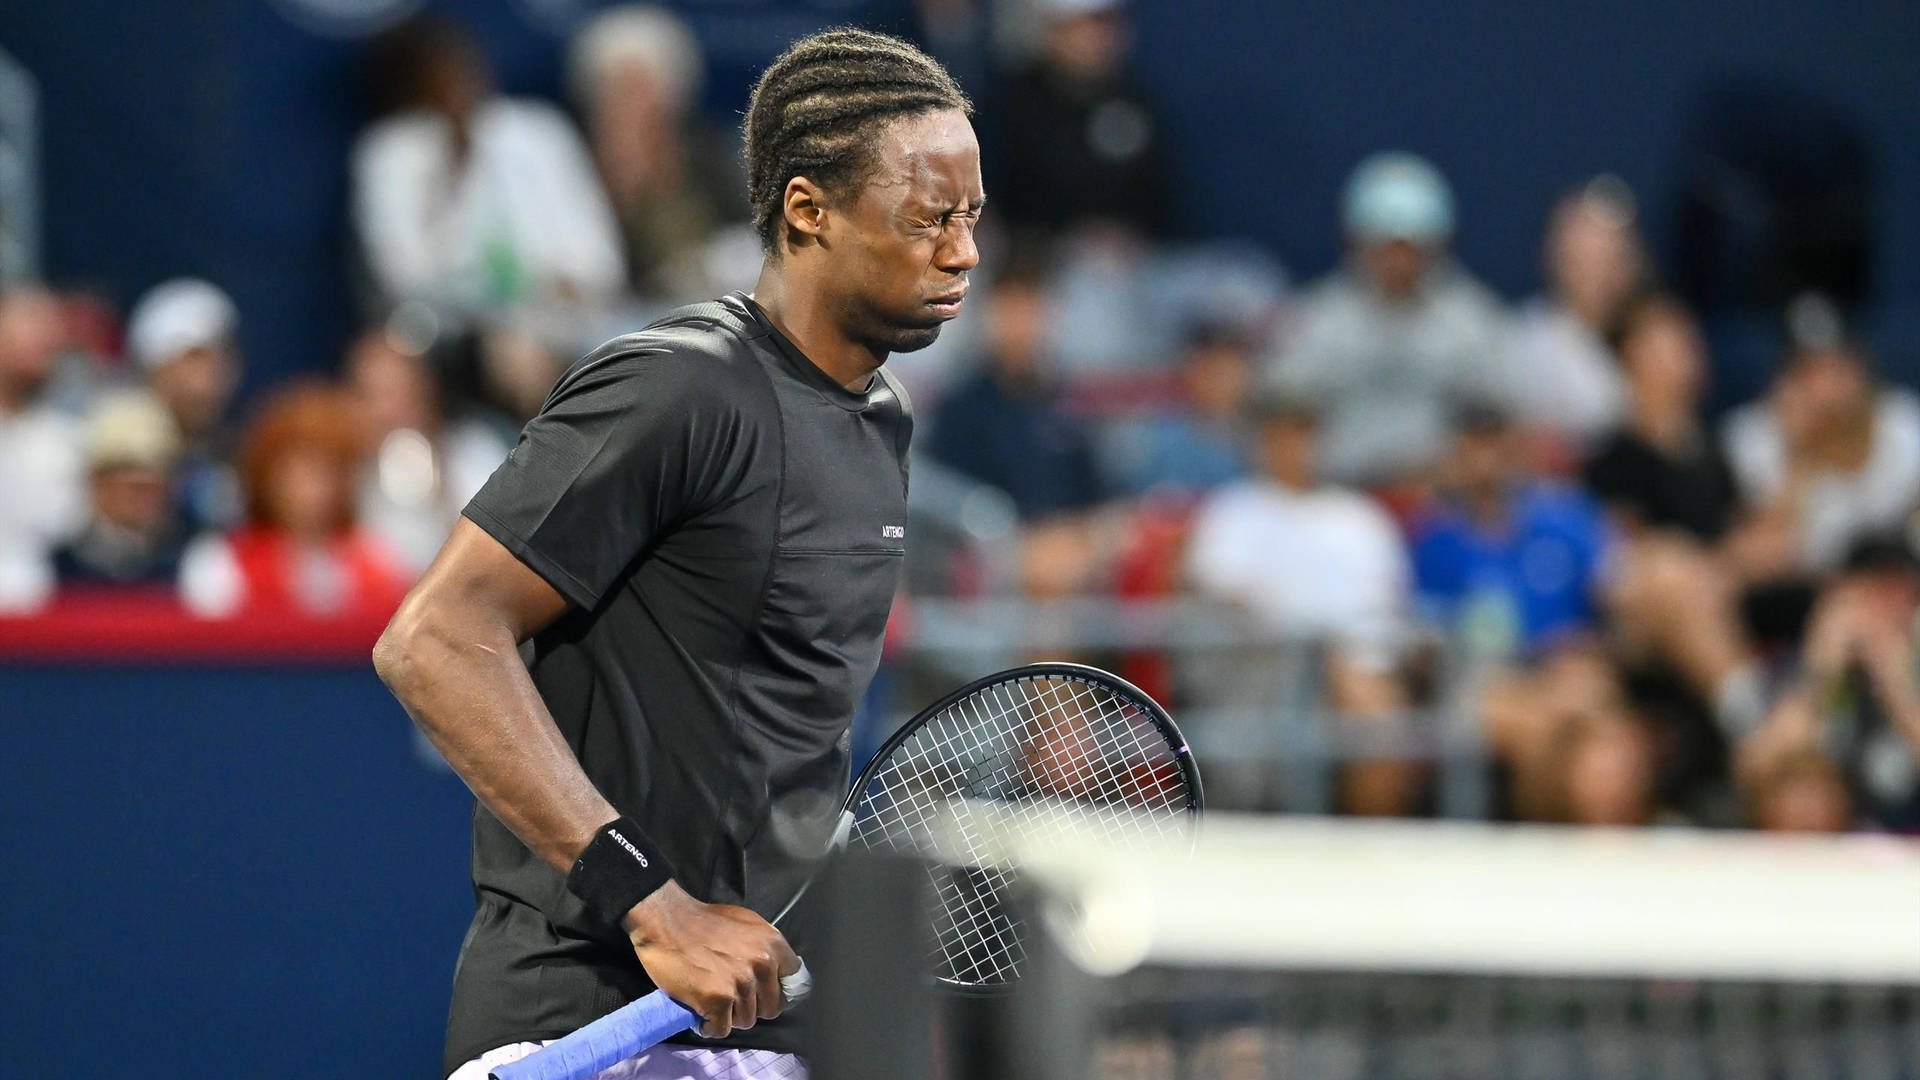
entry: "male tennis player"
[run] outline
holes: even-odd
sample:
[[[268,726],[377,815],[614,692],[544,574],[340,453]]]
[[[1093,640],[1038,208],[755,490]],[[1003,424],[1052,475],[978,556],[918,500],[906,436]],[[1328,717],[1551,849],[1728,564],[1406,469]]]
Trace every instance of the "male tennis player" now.
[[[565,373],[394,618],[374,652],[379,674],[478,797],[472,836],[476,911],[455,972],[445,1069],[467,1080],[659,987],[701,1015],[703,1036],[723,1037],[781,1013],[779,979],[799,962],[768,919],[798,891],[827,844],[848,777],[848,721],[874,669],[904,550],[910,406],[883,364],[890,353],[925,348],[958,311],[978,256],[972,233],[984,200],[969,102],[947,72],[908,43],[880,34],[841,29],[800,40],[761,75],[745,123],[750,190],[766,258],[754,291],[692,306],[596,349]],[[723,1041],[664,1047],[602,1075],[644,1078],[785,1076],[797,1071],[777,1025]]]

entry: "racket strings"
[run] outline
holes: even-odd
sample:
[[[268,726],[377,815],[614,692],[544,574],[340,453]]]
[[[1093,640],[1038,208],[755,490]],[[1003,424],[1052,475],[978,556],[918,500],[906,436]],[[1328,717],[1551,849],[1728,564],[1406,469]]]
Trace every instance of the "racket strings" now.
[[[1001,860],[986,831],[966,810],[969,801],[989,802],[997,812],[994,828],[1034,835],[1042,830],[1097,831],[1103,840],[1125,844],[1183,831],[1193,802],[1174,747],[1146,711],[1128,697],[1096,683],[1059,675],[1030,675],[985,687],[927,720],[875,770],[856,805],[852,844],[943,856],[945,864],[929,868],[940,911],[935,925],[940,976],[962,985],[993,986],[1016,978],[1024,955],[1004,898],[1018,872]]]

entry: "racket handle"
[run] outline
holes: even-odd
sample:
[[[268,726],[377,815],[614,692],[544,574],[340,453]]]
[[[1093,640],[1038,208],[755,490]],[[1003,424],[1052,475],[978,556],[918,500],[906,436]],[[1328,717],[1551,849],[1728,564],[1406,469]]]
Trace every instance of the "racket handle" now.
[[[580,1028],[520,1060],[492,1069],[489,1080],[585,1080],[678,1034],[697,1027],[701,1018],[661,990],[657,990]],[[803,961],[797,971],[780,979],[785,1002],[789,1007],[805,998],[812,990],[812,977]]]
[[[699,1024],[700,1017],[658,989],[568,1034],[527,1057],[491,1070],[491,1080],[583,1080]]]

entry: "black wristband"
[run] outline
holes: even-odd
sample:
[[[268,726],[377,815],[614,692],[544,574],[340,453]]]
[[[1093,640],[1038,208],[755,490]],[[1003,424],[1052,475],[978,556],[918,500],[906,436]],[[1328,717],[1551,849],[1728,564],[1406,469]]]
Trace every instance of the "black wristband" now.
[[[591,910],[617,926],[631,908],[651,895],[671,879],[672,872],[664,856],[632,819],[622,817],[601,827],[592,841],[575,862],[567,879],[567,888]]]

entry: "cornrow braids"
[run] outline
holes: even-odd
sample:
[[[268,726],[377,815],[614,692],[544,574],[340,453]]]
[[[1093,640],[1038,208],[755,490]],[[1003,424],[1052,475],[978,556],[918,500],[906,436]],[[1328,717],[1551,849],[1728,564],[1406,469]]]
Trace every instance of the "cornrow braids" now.
[[[840,27],[799,39],[765,69],[752,91],[745,128],[749,194],[763,250],[776,254],[782,233],[784,193],[790,179],[802,175],[829,190],[846,191],[850,182],[861,181],[874,162],[874,128],[891,120],[943,109],[959,109],[972,116],[972,103],[944,67],[907,41],[887,34]]]

